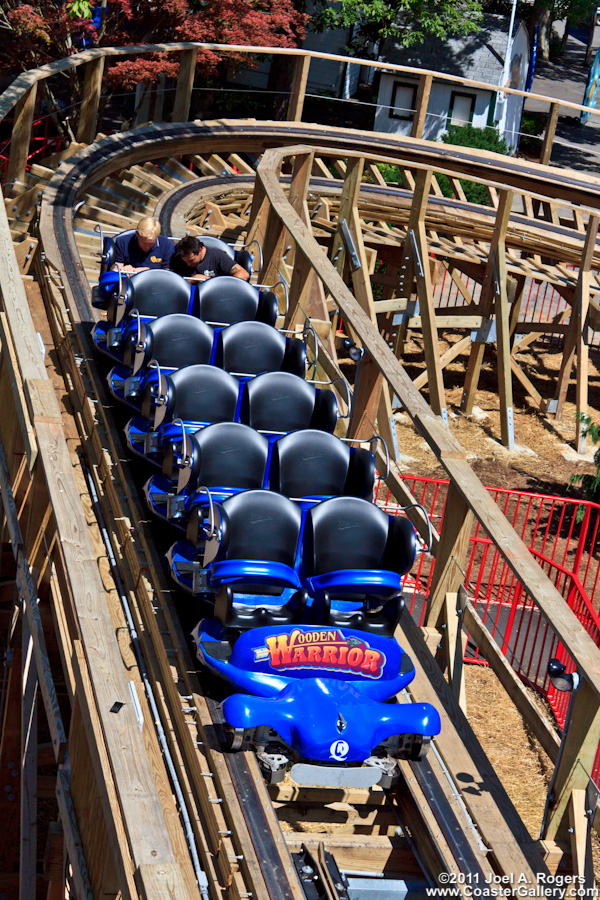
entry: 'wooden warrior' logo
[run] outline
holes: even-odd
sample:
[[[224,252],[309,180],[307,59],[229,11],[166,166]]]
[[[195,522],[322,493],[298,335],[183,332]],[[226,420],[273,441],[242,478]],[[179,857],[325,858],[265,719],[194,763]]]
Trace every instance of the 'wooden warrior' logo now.
[[[296,629],[291,632],[267,637],[266,646],[254,648],[255,662],[268,660],[273,668],[277,670],[307,668],[329,669],[341,672],[350,672],[374,679],[379,678],[386,661],[385,655],[380,651],[371,647],[364,641],[354,636],[346,637],[338,630],[306,631]]]

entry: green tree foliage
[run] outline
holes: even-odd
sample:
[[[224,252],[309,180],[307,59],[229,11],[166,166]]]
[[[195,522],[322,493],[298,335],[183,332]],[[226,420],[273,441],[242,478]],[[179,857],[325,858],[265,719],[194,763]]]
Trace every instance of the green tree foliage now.
[[[504,139],[500,137],[497,131],[491,128],[478,128],[471,125],[458,126],[450,125],[448,131],[442,138],[443,142],[449,144],[471,147],[501,154],[508,155],[510,151]],[[477,183],[459,179],[468,201],[484,205],[489,203],[489,196],[487,190],[484,186]],[[437,179],[443,194],[448,197],[452,196],[452,188],[449,180],[446,176],[438,174]]]
[[[478,30],[481,14],[481,0],[436,0],[435,4],[427,0],[340,0],[333,5],[328,5],[325,0],[320,0],[322,5],[313,16],[312,24],[322,31],[331,28],[354,28],[353,50],[365,53],[368,45],[377,44],[380,40],[391,37],[406,46],[422,43],[429,35],[443,39],[455,35],[461,35]]]
[[[517,9],[517,17],[526,21],[532,35],[536,25],[538,29],[538,57],[543,60],[550,58],[550,51],[553,23],[565,19],[567,20],[567,28],[590,22],[597,6],[597,0],[536,0],[532,3],[527,0],[518,0]],[[482,0],[484,12],[510,15],[513,0]]]

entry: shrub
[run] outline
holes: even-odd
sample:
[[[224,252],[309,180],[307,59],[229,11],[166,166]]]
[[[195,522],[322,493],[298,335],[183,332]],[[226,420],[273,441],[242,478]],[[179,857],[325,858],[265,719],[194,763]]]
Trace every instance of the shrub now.
[[[471,125],[458,126],[450,125],[447,133],[443,135],[442,141],[447,144],[471,147],[505,155],[509,155],[510,151],[504,139],[493,128],[478,128]],[[489,205],[489,195],[485,186],[462,179],[459,180],[469,202],[485,205]],[[436,175],[439,184],[444,196],[451,197],[453,193],[449,179],[443,175]]]
[[[545,113],[534,113],[523,114],[520,130],[521,132],[518,148],[521,153],[538,157],[541,149],[541,136],[545,128],[548,116]]]
[[[377,163],[376,165],[386,182],[390,184],[395,183],[402,187],[403,183],[402,173],[400,167],[396,165],[384,163]],[[370,183],[374,183],[375,180],[370,172],[366,172],[364,178],[365,182]]]

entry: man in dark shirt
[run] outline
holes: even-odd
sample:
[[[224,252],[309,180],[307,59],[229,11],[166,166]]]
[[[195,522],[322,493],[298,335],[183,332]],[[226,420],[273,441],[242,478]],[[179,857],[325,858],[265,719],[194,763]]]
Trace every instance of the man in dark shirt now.
[[[171,260],[171,269],[184,277],[193,279],[195,281],[203,281],[215,276],[230,275],[248,281],[251,275],[224,251],[217,248],[205,246],[199,238],[194,236],[187,236],[179,241],[175,247],[175,252]]]
[[[138,223],[135,233],[130,235],[125,234],[117,236],[114,242],[115,255],[113,268],[118,269],[127,274],[132,274],[150,269],[168,269],[173,254],[175,249],[173,243],[167,238],[160,235],[160,224],[156,218],[144,217]]]

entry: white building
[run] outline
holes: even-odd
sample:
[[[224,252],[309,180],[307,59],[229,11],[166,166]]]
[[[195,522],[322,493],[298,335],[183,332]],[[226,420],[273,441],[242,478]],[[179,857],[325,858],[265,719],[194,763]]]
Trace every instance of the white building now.
[[[450,125],[471,124],[476,127],[490,126],[497,129],[512,149],[516,148],[524,98],[513,95],[504,95],[500,89],[505,86],[504,68],[508,39],[509,16],[485,15],[478,33],[443,40],[429,37],[423,45],[407,48],[390,39],[383,44],[380,61],[452,75],[498,86],[498,90],[491,91],[434,79],[429,100],[423,135],[424,139],[439,140]],[[379,87],[374,127],[376,131],[410,135],[414,118],[419,77],[382,70]],[[525,90],[529,63],[529,41],[527,29],[523,22],[515,22],[509,69],[508,87]]]

